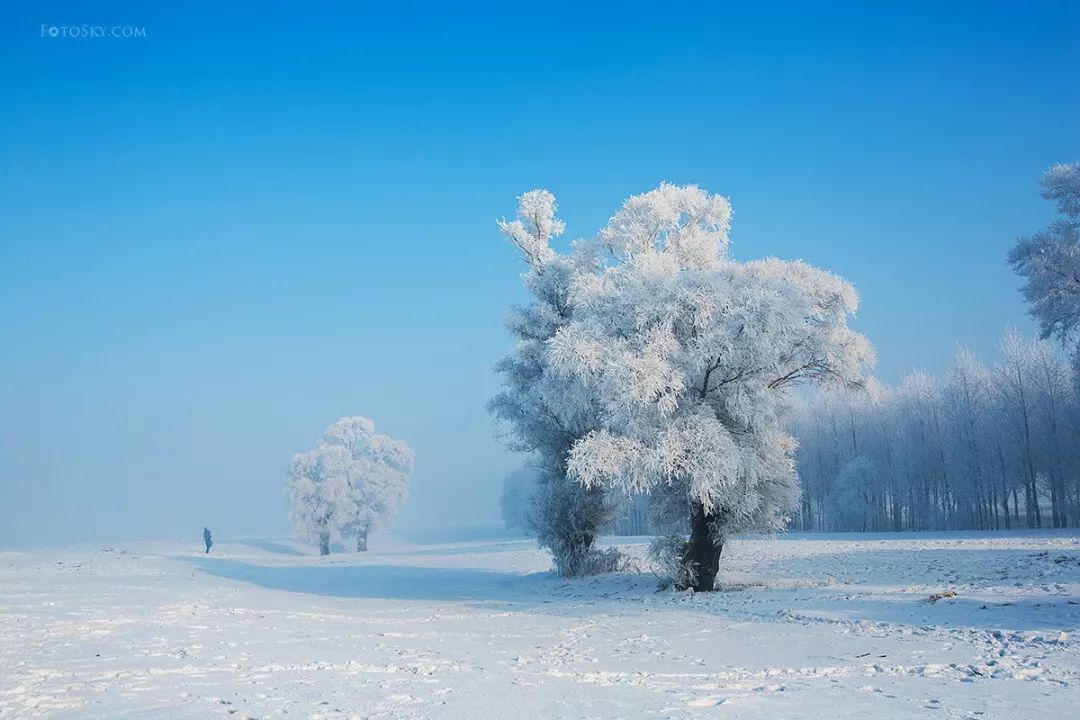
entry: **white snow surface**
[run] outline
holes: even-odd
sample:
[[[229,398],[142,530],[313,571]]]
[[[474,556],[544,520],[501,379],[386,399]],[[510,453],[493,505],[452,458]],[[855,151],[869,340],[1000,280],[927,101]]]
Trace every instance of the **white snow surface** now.
[[[1080,703],[1080,536],[1073,532],[796,535],[736,540],[725,549],[721,592],[694,595],[661,590],[642,559],[642,571],[567,581],[550,574],[546,555],[524,539],[412,545],[375,536],[369,553],[341,553],[320,559],[309,547],[282,540],[221,541],[209,556],[177,543],[135,543],[122,546],[0,551],[0,718],[590,718],[1073,718]],[[643,558],[644,538],[613,540]],[[957,593],[931,603],[931,594]]]

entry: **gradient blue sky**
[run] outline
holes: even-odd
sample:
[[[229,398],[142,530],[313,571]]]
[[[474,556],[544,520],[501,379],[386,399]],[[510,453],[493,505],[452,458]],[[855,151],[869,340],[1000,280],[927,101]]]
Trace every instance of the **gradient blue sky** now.
[[[398,526],[495,520],[499,481],[518,461],[499,447],[483,405],[497,387],[489,368],[511,345],[499,322],[508,304],[521,300],[518,260],[494,228],[521,191],[542,185],[556,193],[571,237],[593,234],[626,196],[666,181],[700,184],[733,200],[735,254],[806,259],[852,279],[864,299],[857,323],[879,349],[879,375],[893,381],[912,368],[943,370],[960,342],[990,361],[1006,323],[1032,330],[1003,255],[1014,237],[1048,222],[1052,208],[1037,196],[1037,178],[1052,162],[1080,160],[1080,4],[1073,2],[758,3],[468,4],[80,3],[6,3],[0,11],[0,158],[0,546],[146,537],[191,537],[207,523],[219,537],[289,532],[281,489],[283,465],[338,416],[362,413],[418,451],[413,493]],[[42,38],[41,24],[145,26],[142,39]]]

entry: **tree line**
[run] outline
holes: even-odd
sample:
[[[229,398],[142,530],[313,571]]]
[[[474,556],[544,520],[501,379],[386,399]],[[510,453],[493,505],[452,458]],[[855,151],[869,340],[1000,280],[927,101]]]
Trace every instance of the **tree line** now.
[[[871,383],[861,392],[825,393],[813,398],[800,412],[793,430],[801,442],[797,457],[803,492],[793,526],[811,530],[996,529],[1080,526],[1080,349],[1076,346],[1080,325],[1080,163],[1054,165],[1042,176],[1042,196],[1056,206],[1057,216],[1047,227],[1016,240],[1006,259],[1024,283],[1020,291],[1040,329],[1039,340],[1024,339],[1014,330],[1007,331],[1001,344],[1001,362],[988,369],[967,351],[959,351],[951,368],[940,379],[913,372],[897,388]],[[1068,362],[1060,352],[1072,353]]]
[[[1076,391],[1076,371],[1048,341],[1026,339],[1012,329],[1002,339],[1000,363],[986,368],[969,352],[962,349],[941,379],[921,372],[911,373],[897,387],[872,382],[860,391],[818,393],[799,410],[793,431],[799,442],[797,461],[803,494],[792,524],[797,529],[874,531],[1080,527],[1080,395]]]

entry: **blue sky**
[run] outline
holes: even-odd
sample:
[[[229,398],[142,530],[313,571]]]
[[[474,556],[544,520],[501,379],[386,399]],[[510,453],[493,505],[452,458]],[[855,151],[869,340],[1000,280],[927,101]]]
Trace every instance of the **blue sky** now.
[[[400,526],[495,520],[499,481],[518,461],[500,448],[483,407],[496,387],[490,366],[511,344],[499,322],[508,304],[521,300],[518,259],[496,232],[495,218],[513,213],[517,193],[542,185],[556,193],[571,237],[593,234],[626,196],[667,181],[697,184],[730,197],[734,206],[733,249],[743,259],[769,255],[805,259],[853,280],[864,300],[857,324],[878,347],[880,376],[893,381],[912,368],[942,371],[960,342],[990,361],[1006,323],[1032,330],[1003,255],[1014,237],[1048,222],[1052,208],[1038,197],[1037,178],[1052,162],[1080,160],[1080,6],[1075,3],[752,3],[481,4],[340,6],[336,3],[9,3],[0,10],[0,158],[0,496],[0,545],[155,537],[198,537],[205,523],[220,536],[288,533],[281,483],[285,462],[339,416],[362,413],[418,451],[413,494]],[[144,26],[145,38],[42,38],[41,25]]]

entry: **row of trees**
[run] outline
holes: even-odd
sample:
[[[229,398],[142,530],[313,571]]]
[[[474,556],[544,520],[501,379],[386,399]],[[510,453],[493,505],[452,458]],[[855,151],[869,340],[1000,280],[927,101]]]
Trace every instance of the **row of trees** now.
[[[968,353],[960,350],[951,369],[939,380],[922,373],[912,374],[897,388],[871,384],[866,392],[823,394],[811,401],[796,422],[803,495],[795,524],[805,529],[877,530],[1080,526],[1080,353],[1075,346],[1080,325],[1080,164],[1055,164],[1042,176],[1042,197],[1054,203],[1059,214],[1048,227],[1017,240],[1007,260],[1024,282],[1021,292],[1040,328],[1040,341],[1030,341],[1009,330],[1001,345],[1002,360],[990,370]],[[1072,350],[1072,364],[1063,361],[1049,338]]]
[[[801,383],[852,386],[861,383],[873,356],[868,341],[846,325],[858,302],[854,289],[840,278],[804,264],[773,259],[741,263],[728,255],[729,202],[693,186],[666,185],[628,199],[595,238],[577,241],[564,253],[551,244],[564,231],[552,194],[539,189],[520,196],[517,219],[499,225],[528,263],[523,277],[531,302],[510,312],[506,325],[518,342],[514,352],[497,365],[503,388],[489,406],[511,448],[527,453],[536,480],[524,521],[553,555],[557,569],[569,575],[607,568],[618,559],[596,550],[594,541],[617,514],[622,497],[648,493],[653,526],[663,534],[653,554],[679,587],[713,590],[723,544],[732,532],[782,529],[797,504],[798,487],[794,464],[795,441],[788,432],[790,391]]]
[[[895,387],[870,382],[864,391],[820,393],[801,409],[793,429],[799,441],[798,466],[804,492],[793,526],[807,530],[1000,529],[1015,527],[1060,527],[1080,525],[1080,399],[1076,391],[1076,372],[1047,341],[1030,341],[1009,330],[1001,344],[1001,362],[989,369],[962,349],[942,379],[915,372]]]
[[[374,423],[365,417],[345,417],[330,425],[314,448],[294,455],[286,472],[286,490],[296,537],[317,543],[323,556],[329,554],[331,539],[356,538],[358,552],[367,550],[368,535],[397,511],[406,498],[414,461],[414,453],[404,442],[376,433]]]

